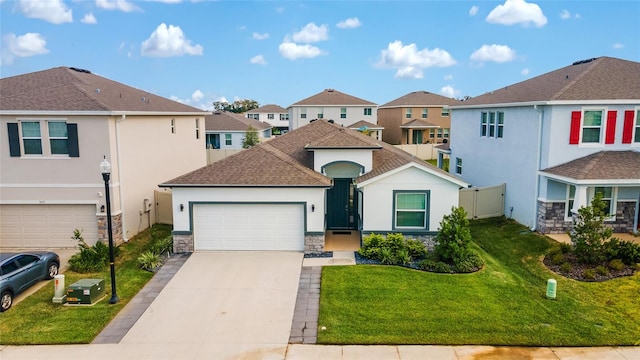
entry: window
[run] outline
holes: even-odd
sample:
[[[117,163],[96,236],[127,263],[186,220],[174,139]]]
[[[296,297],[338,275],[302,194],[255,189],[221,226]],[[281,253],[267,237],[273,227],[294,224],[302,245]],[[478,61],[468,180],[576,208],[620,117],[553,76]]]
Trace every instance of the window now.
[[[22,130],[23,147],[25,155],[43,155],[42,147],[42,143],[40,127],[40,122],[25,121],[21,122]]]
[[[372,114],[372,108],[364,108],[364,115],[367,116],[371,116]]]
[[[444,138],[449,138],[449,133],[450,129],[449,128],[445,128],[443,129],[444,131]]]
[[[600,143],[601,139],[602,119],[603,115],[601,110],[596,111],[584,111],[584,118],[582,126],[582,143]]]
[[[280,114],[279,117],[280,120],[283,121],[288,121],[289,119],[289,115],[287,114]]]
[[[429,131],[429,138],[431,139],[435,139],[435,129],[431,129],[427,130]]]
[[[594,193],[601,193],[602,195],[602,201],[606,204],[605,208],[605,212],[607,212],[608,217],[614,216],[615,215],[615,211],[613,199],[613,188],[611,187],[595,187]]]
[[[460,158],[456,158],[456,174],[462,175],[462,159]]]
[[[405,118],[411,118],[412,116],[412,109],[410,108],[406,109],[405,110]]]
[[[634,132],[634,142],[636,143],[640,143],[640,111],[639,109],[636,113],[635,127]]]
[[[340,118],[345,119],[347,116],[347,111],[346,107],[342,107],[341,110]]]
[[[274,114],[268,114],[267,117],[269,120],[273,120],[274,118]]]
[[[436,129],[437,131],[437,138],[441,139],[443,136],[443,129],[441,128]]]
[[[403,228],[426,229],[428,216],[427,217],[428,201],[428,192],[395,192],[395,222],[394,224],[396,228]]]
[[[441,116],[443,116],[444,117],[449,116],[449,110],[448,106],[443,106],[441,110]]]
[[[305,119],[307,116],[306,112],[306,108],[302,108],[300,111],[300,117],[301,119]]]
[[[483,136],[483,137],[487,135],[487,112],[482,112],[481,115],[481,136]]]
[[[488,136],[490,137],[494,137],[495,133],[495,114],[494,112],[490,112],[489,115],[489,132]]]
[[[51,153],[53,155],[58,155],[62,154],[66,155],[69,153],[68,146],[68,139],[67,126],[65,122],[57,121],[49,121],[48,124],[49,138]]]
[[[197,117],[195,120],[196,137],[197,140],[198,138],[199,140],[200,136],[199,119]]]
[[[225,145],[230,146],[232,145],[232,134],[225,134]]]
[[[498,112],[497,115],[497,131],[496,136],[497,138],[501,138],[503,137],[504,125],[504,113],[502,112]]]
[[[422,118],[425,119],[428,117],[428,108],[422,108]]]
[[[572,210],[574,203],[575,197],[576,187],[572,185],[567,185],[568,189],[567,194],[566,205],[565,214],[565,218],[571,218],[573,214],[571,210]]]
[[[321,108],[318,109],[317,119],[322,119],[324,118],[323,113],[323,109]]]
[[[171,133],[174,134],[175,134],[176,130],[175,129],[175,119],[171,119],[170,123],[171,129]]]

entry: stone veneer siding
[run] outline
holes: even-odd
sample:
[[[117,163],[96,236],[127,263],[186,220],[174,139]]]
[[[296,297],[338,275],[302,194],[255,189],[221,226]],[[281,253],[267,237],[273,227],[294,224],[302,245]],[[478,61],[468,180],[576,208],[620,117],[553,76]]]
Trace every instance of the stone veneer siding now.
[[[421,241],[425,246],[428,251],[433,251],[436,243],[436,234],[403,234],[404,238],[407,239],[415,239]],[[363,232],[362,236],[363,238],[369,235],[371,235],[371,233],[367,233]],[[385,237],[386,239],[386,235],[382,235]]]
[[[123,238],[122,227],[122,213],[111,216],[112,220],[112,225],[113,239],[114,245],[118,245],[124,242]],[[108,233],[107,214],[101,215],[97,215],[98,231],[98,240],[108,245]]]
[[[324,251],[325,237],[324,233],[320,234],[306,234],[304,237],[304,253],[320,253]]]
[[[571,230],[573,225],[573,221],[565,221],[565,202],[550,202],[546,203],[538,200],[537,228],[539,232],[546,234],[565,233]],[[613,229],[614,233],[624,233],[633,231],[636,203],[632,201],[619,201],[617,203],[615,220],[611,221],[605,221],[604,226]]]
[[[194,252],[194,239],[193,234],[173,234],[173,249],[174,253],[190,253]]]

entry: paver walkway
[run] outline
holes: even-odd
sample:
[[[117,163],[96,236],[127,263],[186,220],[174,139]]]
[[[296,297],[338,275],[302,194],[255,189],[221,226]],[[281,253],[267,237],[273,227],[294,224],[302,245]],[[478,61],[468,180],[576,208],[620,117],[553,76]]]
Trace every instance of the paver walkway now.
[[[302,267],[293,318],[289,341],[292,344],[315,344],[317,340],[318,323],[320,291],[320,285],[322,266],[314,266],[312,267]]]

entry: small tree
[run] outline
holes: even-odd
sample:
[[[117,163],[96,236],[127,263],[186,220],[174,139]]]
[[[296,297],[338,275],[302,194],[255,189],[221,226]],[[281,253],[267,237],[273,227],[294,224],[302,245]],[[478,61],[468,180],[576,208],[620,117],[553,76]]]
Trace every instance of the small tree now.
[[[578,213],[574,228],[570,235],[576,258],[583,263],[596,264],[605,260],[605,255],[604,246],[606,242],[612,235],[612,229],[604,227],[604,219],[607,215],[606,211],[607,205],[602,199],[602,193],[596,192],[590,206],[582,207],[578,209]]]
[[[256,129],[251,126],[249,126],[246,132],[246,135],[242,142],[242,146],[245,150],[246,149],[250,148],[256,145],[260,142],[258,134]]]
[[[439,233],[436,238],[437,243],[434,250],[439,259],[445,262],[451,263],[455,263],[465,259],[469,254],[469,244],[471,240],[471,233],[466,211],[461,207],[452,207],[451,214],[445,215],[440,223]]]

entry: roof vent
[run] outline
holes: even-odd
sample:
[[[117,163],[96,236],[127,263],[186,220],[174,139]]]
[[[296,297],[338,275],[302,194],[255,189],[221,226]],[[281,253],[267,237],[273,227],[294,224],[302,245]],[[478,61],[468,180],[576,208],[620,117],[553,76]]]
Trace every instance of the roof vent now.
[[[329,118],[328,122],[333,124],[334,122],[334,120],[330,119]]]
[[[587,59],[574,62],[572,65],[576,65],[588,63],[593,61],[597,59],[598,58],[589,58],[591,59]]]
[[[88,70],[80,68],[72,67],[69,68],[69,69],[74,71],[84,73],[90,74],[92,73]]]
[[[98,88],[96,88],[95,92],[98,94],[102,91]]]
[[[327,88],[327,92],[331,92],[329,93],[334,92],[334,89],[329,88],[328,90]]]

